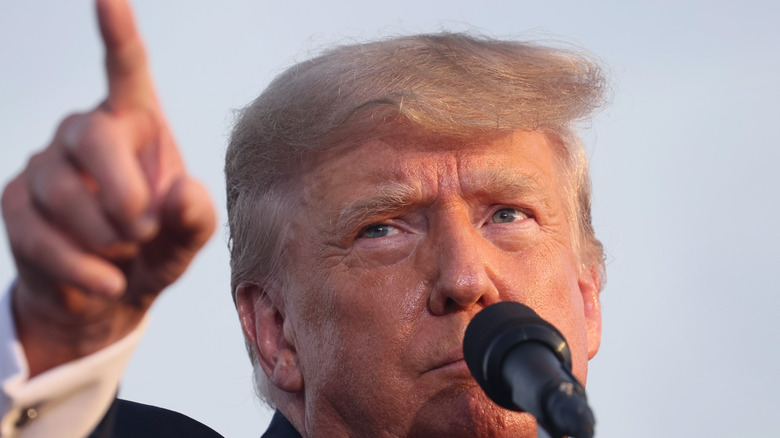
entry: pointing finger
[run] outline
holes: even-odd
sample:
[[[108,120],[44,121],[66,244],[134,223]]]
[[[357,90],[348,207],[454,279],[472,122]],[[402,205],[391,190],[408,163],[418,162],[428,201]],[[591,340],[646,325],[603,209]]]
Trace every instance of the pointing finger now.
[[[107,102],[112,111],[121,112],[129,108],[140,107],[146,109],[152,109],[157,104],[151,77],[149,73],[146,55],[143,43],[137,31],[133,17],[132,11],[126,0],[97,0],[97,10],[100,29],[106,52],[106,71],[109,87],[109,96]]]

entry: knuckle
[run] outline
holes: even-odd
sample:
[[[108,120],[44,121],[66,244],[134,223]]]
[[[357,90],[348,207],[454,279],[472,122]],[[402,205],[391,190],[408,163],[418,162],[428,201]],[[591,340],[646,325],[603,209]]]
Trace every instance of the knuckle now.
[[[0,203],[4,220],[9,224],[11,215],[16,212],[22,207],[25,196],[25,188],[21,174],[11,181],[4,187],[0,201]]]
[[[85,122],[87,115],[83,113],[73,113],[68,115],[60,122],[55,135],[55,143],[60,142],[67,148],[76,141],[80,131]]]
[[[58,130],[58,134],[68,130],[76,128],[86,116],[86,114],[79,112],[75,112],[67,115],[63,118],[59,125]]]
[[[27,165],[23,173],[28,176],[28,177],[36,173],[46,166],[47,160],[47,155],[43,150],[32,155],[28,160]]]
[[[89,154],[93,152],[96,147],[99,147],[103,137],[104,129],[102,123],[92,118],[84,122],[77,133],[73,134],[70,141],[66,144],[68,150],[76,155]]]
[[[61,130],[60,138],[66,151],[72,155],[79,156],[92,153],[97,147],[102,147],[108,137],[109,127],[111,120],[103,111],[97,110],[87,114],[80,114],[69,117],[63,123]]]
[[[47,154],[43,152],[39,152],[31,157],[28,162],[27,168],[23,172],[22,176],[24,184],[31,195],[31,198],[38,200],[40,189],[43,183],[50,179],[51,167],[53,163],[49,158]]]

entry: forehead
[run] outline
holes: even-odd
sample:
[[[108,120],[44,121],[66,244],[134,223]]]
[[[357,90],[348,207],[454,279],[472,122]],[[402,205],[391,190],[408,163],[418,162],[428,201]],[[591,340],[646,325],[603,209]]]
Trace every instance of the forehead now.
[[[526,186],[540,190],[557,187],[560,182],[559,162],[555,148],[557,143],[544,133],[518,131],[501,133],[467,140],[442,137],[407,129],[384,137],[342,147],[336,147],[316,154],[309,162],[302,175],[302,187],[306,198],[344,194],[369,195],[381,188],[415,190],[426,192],[457,185],[460,191],[476,192],[506,186]]]

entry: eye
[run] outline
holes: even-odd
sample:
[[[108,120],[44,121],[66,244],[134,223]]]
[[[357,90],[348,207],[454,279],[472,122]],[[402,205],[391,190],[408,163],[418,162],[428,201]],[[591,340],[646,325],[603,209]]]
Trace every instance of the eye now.
[[[363,238],[374,239],[388,236],[397,234],[401,231],[399,229],[391,225],[385,224],[375,224],[364,228],[358,236],[358,238]]]
[[[508,223],[517,221],[525,219],[529,217],[528,215],[516,209],[512,208],[503,208],[494,212],[491,218],[493,223]]]

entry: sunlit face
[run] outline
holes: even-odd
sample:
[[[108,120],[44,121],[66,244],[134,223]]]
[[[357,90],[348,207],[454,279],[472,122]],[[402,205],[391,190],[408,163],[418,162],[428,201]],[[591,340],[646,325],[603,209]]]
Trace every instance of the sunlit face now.
[[[306,435],[401,436],[536,436],[534,421],[526,414],[510,413],[489,401],[471,377],[462,358],[462,340],[467,323],[479,310],[496,301],[522,301],[560,329],[570,344],[576,376],[585,381],[588,355],[596,352],[597,296],[591,276],[581,275],[572,241],[556,156],[545,134],[516,132],[456,144],[407,130],[392,137],[322,153],[303,176],[303,201],[291,218],[293,231],[289,256],[291,280],[285,293],[286,333],[293,342],[303,380]]]

